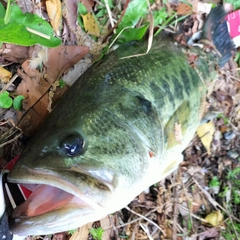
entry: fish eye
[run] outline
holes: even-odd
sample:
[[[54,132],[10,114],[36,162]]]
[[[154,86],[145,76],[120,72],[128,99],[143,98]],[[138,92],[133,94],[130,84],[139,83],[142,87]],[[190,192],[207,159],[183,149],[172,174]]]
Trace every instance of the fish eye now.
[[[72,133],[62,138],[62,140],[60,142],[60,148],[63,153],[70,157],[72,157],[83,152],[83,150],[85,143],[83,138],[80,134],[76,133]]]

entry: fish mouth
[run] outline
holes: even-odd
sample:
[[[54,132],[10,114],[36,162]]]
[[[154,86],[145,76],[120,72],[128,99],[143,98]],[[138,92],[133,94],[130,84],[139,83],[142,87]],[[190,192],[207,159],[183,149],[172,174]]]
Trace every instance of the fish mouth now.
[[[10,222],[10,230],[15,234],[23,236],[32,235],[44,235],[74,229],[89,222],[94,221],[103,217],[107,214],[105,210],[106,204],[100,201],[102,200],[98,197],[103,191],[104,199],[111,194],[111,187],[108,183],[104,183],[95,178],[84,173],[77,173],[88,182],[81,182],[81,188],[74,185],[74,183],[65,178],[58,173],[39,169],[31,169],[27,167],[15,168],[9,173],[8,178],[9,182],[17,183],[26,188],[30,189],[32,193],[27,200],[13,210]],[[74,177],[76,177],[76,172],[74,172]],[[72,172],[67,171],[68,175]]]

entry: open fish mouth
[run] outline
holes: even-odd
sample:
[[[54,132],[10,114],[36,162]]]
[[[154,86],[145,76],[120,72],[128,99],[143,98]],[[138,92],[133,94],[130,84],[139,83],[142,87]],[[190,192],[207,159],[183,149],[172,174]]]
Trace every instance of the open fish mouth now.
[[[92,195],[93,189],[86,184],[88,183],[82,183],[85,187],[82,191],[72,183],[61,177],[48,171],[40,170],[33,170],[25,167],[25,172],[29,174],[9,174],[8,180],[13,183],[17,183],[26,188],[31,190],[32,194],[21,204],[13,210],[10,222],[10,230],[15,234],[24,236],[29,235],[41,235],[64,231],[76,228],[89,222],[94,221],[96,217],[100,219],[106,215],[104,203],[100,204],[99,199],[95,199],[94,195]],[[104,189],[96,189],[99,194]],[[105,185],[105,190],[110,188],[102,183],[101,186]],[[96,182],[99,180],[93,179],[91,180]],[[89,175],[88,180],[92,178]],[[23,171],[22,167],[19,172]],[[85,193],[89,191],[89,195]]]
[[[17,218],[24,218],[37,216],[66,207],[69,207],[75,205],[81,208],[88,208],[86,207],[95,208],[96,204],[90,199],[84,196],[80,198],[73,195],[59,188],[47,185],[38,184],[35,185],[32,193],[26,201],[19,206],[13,210],[12,217]],[[22,186],[29,189],[30,185],[21,184]]]

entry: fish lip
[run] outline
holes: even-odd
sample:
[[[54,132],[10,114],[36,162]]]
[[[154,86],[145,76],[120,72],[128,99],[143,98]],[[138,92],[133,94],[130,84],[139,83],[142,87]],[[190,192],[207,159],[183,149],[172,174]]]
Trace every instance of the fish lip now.
[[[47,170],[43,168],[39,167],[34,169],[25,165],[15,168],[8,174],[8,178],[9,182],[15,183],[34,184],[44,184],[49,185],[60,188],[64,190],[68,184],[73,190],[74,188],[76,192],[80,191],[75,186],[68,181],[63,178],[61,174],[54,170],[49,169]],[[90,170],[83,166],[82,168],[76,167],[72,167],[68,169],[59,169],[64,173],[74,173],[80,175],[84,175],[90,179],[94,180],[102,184],[98,187],[106,190],[110,192],[114,192],[114,188],[115,188],[117,184],[113,173],[109,175],[107,171],[103,172],[102,170],[100,174],[96,174],[96,171]],[[63,181],[63,187],[59,187],[55,185],[49,183],[48,179],[52,180],[55,179],[58,186]],[[70,191],[69,193],[74,194]]]
[[[80,221],[78,218],[78,222],[84,221],[82,225],[86,223],[86,219],[89,219],[89,222],[93,221],[99,215],[99,219],[105,216],[105,206],[96,201],[92,198],[83,194],[79,189],[70,182],[58,175],[53,172],[40,169],[31,169],[25,166],[20,166],[22,167],[16,169],[9,173],[8,178],[9,182],[16,183],[24,186],[24,184],[36,184],[52,186],[70,194],[80,199],[80,202],[83,202],[82,207],[76,204],[75,206],[68,205],[68,203],[59,209],[54,209],[39,215],[33,216],[23,216],[22,214],[14,216],[14,213],[11,217],[11,223],[10,229],[14,234],[21,235],[36,235],[37,231],[39,231],[38,234],[49,234],[53,233],[53,228],[55,232],[59,232],[65,230],[69,230],[69,222],[73,222],[72,215],[74,219],[80,216],[83,216]],[[60,212],[60,217],[55,217],[58,216],[57,212]],[[73,226],[73,229],[79,227],[79,226]],[[40,230],[36,230],[36,225],[37,227]],[[51,220],[55,218],[55,222]],[[19,174],[24,171],[24,174]],[[28,178],[24,177],[28,176]]]
[[[100,219],[105,216],[105,212],[101,211],[95,212],[94,209],[89,208],[83,209],[75,208],[68,212],[59,216],[55,211],[51,211],[44,214],[37,216],[25,217],[15,217],[9,216],[9,228],[12,233],[16,235],[22,236],[37,235],[43,235],[52,234],[58,232],[68,231],[70,229],[75,229],[87,223],[87,222],[91,222],[95,221],[96,216],[99,216],[99,220]],[[86,219],[88,219],[87,221],[86,223]]]
[[[8,175],[8,181],[13,183],[20,184],[39,184],[51,186],[62,190],[63,191],[73,195],[77,197],[90,205],[93,209],[98,210],[102,208],[101,203],[97,203],[95,200],[88,196],[87,196],[80,191],[74,184],[64,179],[61,175],[57,174],[56,173],[55,171],[51,171],[43,169],[32,169],[26,166],[23,166],[23,167],[15,169],[15,173],[14,171],[10,171]],[[111,189],[109,189],[109,184],[107,185],[103,184],[105,185],[107,190],[111,192]],[[16,174],[15,174],[18,169],[20,171]],[[23,176],[20,172],[24,172]],[[26,179],[25,176],[29,176]]]
[[[59,168],[43,168],[39,166],[33,168],[24,164],[19,165],[18,162],[8,174],[8,181],[14,183],[21,185],[28,184],[41,184],[55,187],[75,196],[81,200],[79,201],[75,198],[77,202],[69,202],[61,208],[52,210],[36,215],[35,214],[29,216],[19,209],[14,212],[11,217],[11,222],[10,229],[14,234],[23,236],[34,235],[44,235],[56,232],[66,231],[80,227],[88,222],[92,222],[102,218],[115,209],[111,204],[118,185],[115,175],[109,171],[100,171],[96,168],[81,165],[81,169],[77,168],[57,169]],[[79,177],[78,181],[75,177]],[[87,185],[90,181],[90,186]]]

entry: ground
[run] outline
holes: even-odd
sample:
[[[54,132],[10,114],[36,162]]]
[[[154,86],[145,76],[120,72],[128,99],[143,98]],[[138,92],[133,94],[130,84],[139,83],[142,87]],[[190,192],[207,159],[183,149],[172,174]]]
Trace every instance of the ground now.
[[[71,232],[56,234],[52,236],[28,236],[29,239],[41,238],[46,239],[103,239],[189,239],[193,240],[208,239],[240,239],[240,199],[239,195],[240,177],[240,142],[239,127],[240,113],[239,102],[240,98],[238,70],[237,65],[232,59],[239,57],[236,52],[230,61],[219,71],[219,75],[213,86],[209,86],[209,95],[207,99],[207,114],[205,118],[206,125],[201,133],[197,133],[183,154],[184,160],[176,172],[162,181],[152,186],[133,200],[127,207],[97,222],[89,224]],[[25,143],[61,96],[67,88],[60,80],[56,82],[63,73],[68,84],[69,76],[76,68],[78,73],[85,70],[99,54],[100,50],[109,44],[106,37],[113,36],[116,29],[118,33],[127,26],[127,21],[123,19],[124,14],[129,14],[132,18],[143,21],[149,20],[151,24],[142,27],[137,34],[144,35],[148,27],[156,32],[163,27],[167,27],[167,31],[173,31],[169,23],[174,20],[175,15],[169,12],[173,9],[185,19],[181,32],[177,35],[179,40],[186,45],[185,36],[191,36],[203,20],[192,9],[197,6],[198,1],[188,1],[194,5],[190,10],[188,5],[171,1],[172,4],[166,3],[164,10],[162,1],[151,2],[151,9],[156,23],[151,22],[151,16],[144,19],[145,12],[141,13],[141,9],[146,5],[144,1],[137,17],[127,12],[129,1],[121,4],[120,9],[114,8],[109,0],[109,10],[103,1],[95,3],[91,1],[83,1],[84,8],[78,11],[81,17],[82,25],[74,26],[77,16],[71,16],[64,9],[60,17],[63,22],[51,23],[55,33],[59,31],[58,23],[62,25],[61,32],[61,38],[66,44],[63,56],[57,57],[62,50],[58,48],[51,49],[53,58],[45,59],[45,48],[37,46],[32,47],[18,46],[10,44],[3,44],[1,50],[1,63],[6,65],[7,70],[22,77],[11,81],[6,73],[6,80],[1,82],[2,92],[7,89],[13,98],[16,94],[25,96],[28,100],[23,102],[24,110],[28,110],[28,115],[32,120],[29,124],[29,118],[22,119],[23,113],[12,108],[0,108],[1,120],[0,130],[2,134],[0,138],[0,167],[3,168],[7,162],[20,153]],[[27,12],[37,12],[37,10],[43,10],[42,16],[50,17],[52,13],[44,6],[36,6]],[[131,40],[133,33],[131,31],[119,38],[119,42]],[[62,7],[74,8],[74,1],[63,1]],[[203,135],[211,135],[209,144],[204,140]],[[99,22],[95,23],[91,10],[95,13]],[[82,45],[90,47],[87,48],[76,46],[72,49],[69,45]],[[81,69],[75,65],[81,59]],[[108,21],[109,11],[111,12],[112,20]],[[43,72],[46,76],[47,81],[42,79]],[[112,29],[117,16],[119,20]],[[56,63],[56,58],[64,60]],[[20,7],[21,0],[17,3]],[[32,84],[32,79],[37,80]]]

